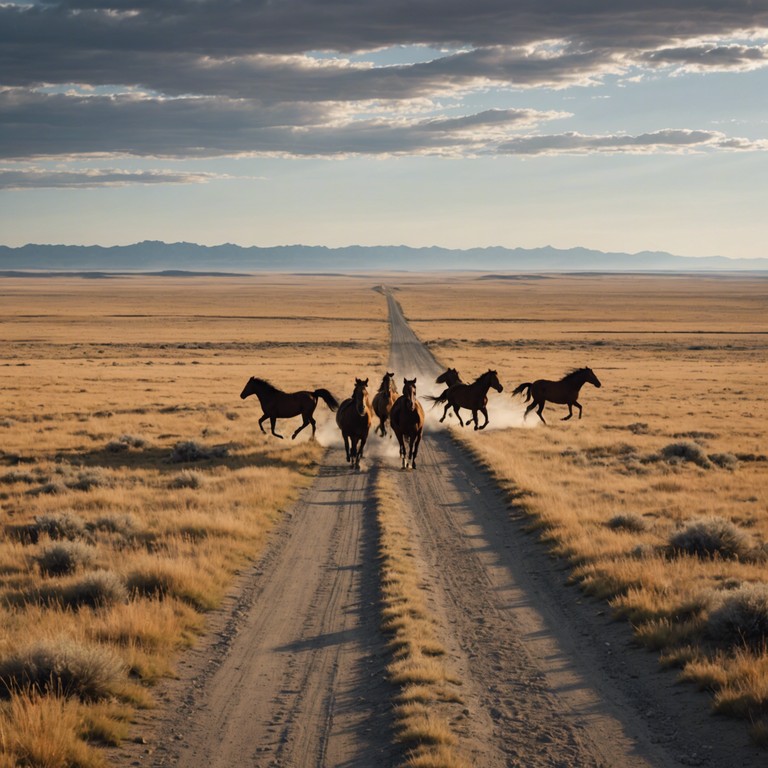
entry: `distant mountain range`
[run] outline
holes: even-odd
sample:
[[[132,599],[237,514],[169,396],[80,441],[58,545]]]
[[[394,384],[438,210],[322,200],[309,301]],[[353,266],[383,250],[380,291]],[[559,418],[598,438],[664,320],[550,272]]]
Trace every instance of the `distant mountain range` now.
[[[111,247],[31,244],[16,248],[0,246],[0,270],[89,271],[189,271],[250,273],[264,271],[310,272],[461,270],[477,270],[545,272],[592,271],[768,271],[768,258],[732,259],[721,257],[682,257],[663,252],[609,253],[583,248],[559,249],[547,246],[533,249],[493,247],[461,250],[436,247],[415,248],[406,246],[351,246],[339,248],[297,245],[270,247],[244,247],[232,244],[205,246],[192,243],[167,243],[156,241],[144,241],[132,245]]]

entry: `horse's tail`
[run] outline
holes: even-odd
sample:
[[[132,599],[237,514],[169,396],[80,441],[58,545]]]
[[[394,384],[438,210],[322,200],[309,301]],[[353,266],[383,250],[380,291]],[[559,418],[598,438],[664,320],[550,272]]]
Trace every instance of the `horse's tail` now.
[[[527,392],[525,401],[531,400],[531,389],[532,383],[523,383],[514,389],[512,394],[515,395],[522,394],[527,387]]]
[[[338,401],[334,397],[328,390],[323,388],[315,389],[313,393],[316,397],[322,398],[330,410],[333,412],[337,410],[339,406]]]
[[[422,399],[433,403],[433,408],[439,403],[443,403],[447,401],[447,396],[450,389],[445,389],[442,394],[437,397],[429,395],[422,396]]]

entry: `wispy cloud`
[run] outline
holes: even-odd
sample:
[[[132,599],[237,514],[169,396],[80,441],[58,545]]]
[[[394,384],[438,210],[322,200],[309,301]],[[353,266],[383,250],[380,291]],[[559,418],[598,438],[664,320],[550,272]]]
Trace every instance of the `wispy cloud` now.
[[[48,170],[36,168],[0,168],[0,189],[13,190],[47,188],[81,188],[114,187],[135,185],[178,184],[204,183],[228,177],[217,174],[177,172],[169,171],[130,171],[111,169],[61,170]]]

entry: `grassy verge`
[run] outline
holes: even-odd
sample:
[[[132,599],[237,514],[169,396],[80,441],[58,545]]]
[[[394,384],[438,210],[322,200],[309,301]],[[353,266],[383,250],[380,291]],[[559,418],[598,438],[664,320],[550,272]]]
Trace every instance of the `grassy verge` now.
[[[406,754],[403,765],[415,768],[467,768],[470,763],[462,757],[449,719],[462,704],[458,689],[460,682],[453,677],[444,659],[445,650],[439,639],[439,630],[428,608],[413,555],[412,537],[392,473],[383,468],[376,472],[374,488],[380,534],[382,601],[382,627],[389,637],[389,649],[393,657],[387,669],[390,681],[399,688],[395,710],[398,740],[405,748]]]

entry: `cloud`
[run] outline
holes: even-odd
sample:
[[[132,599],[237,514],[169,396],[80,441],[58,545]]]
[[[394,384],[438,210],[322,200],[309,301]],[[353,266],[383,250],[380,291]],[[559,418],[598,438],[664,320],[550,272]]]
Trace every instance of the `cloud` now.
[[[136,185],[177,184],[203,183],[228,177],[216,174],[163,171],[131,171],[108,169],[75,170],[71,171],[30,168],[17,169],[9,168],[0,168],[0,189],[11,190],[46,188],[81,188],[114,187]]]
[[[745,72],[768,65],[768,0],[729,3],[721,0],[618,0],[610,3],[588,0],[576,6],[568,0],[419,0],[397,5],[382,0],[128,0],[34,0],[0,4],[0,157],[11,159],[100,155],[194,158],[244,154],[341,157],[350,154],[436,154],[469,156],[483,153],[548,154],[559,152],[660,152],[729,149],[762,149],[761,143],[726,137],[705,139],[696,130],[665,136],[663,132],[643,136],[517,135],[563,115],[527,109],[503,109],[453,117],[468,94],[491,89],[560,89],[598,85],[610,76],[623,75],[628,88],[645,73]],[[435,53],[431,60],[408,61],[407,51],[398,65],[377,65],[376,51],[395,46],[426,46]]]
[[[499,154],[523,155],[553,155],[564,154],[579,155],[599,153],[660,154],[702,151],[733,150],[765,151],[768,147],[768,142],[729,137],[720,132],[682,129],[668,129],[634,136],[621,134],[613,135],[585,135],[573,132],[555,135],[522,136],[500,144],[497,149]]]
[[[488,144],[509,136],[510,132],[562,117],[564,113],[529,110],[490,110],[462,117],[383,117],[362,119],[348,112],[344,104],[285,104],[266,106],[256,102],[223,98],[186,98],[172,99],[39,94],[17,89],[0,92],[0,113],[7,117],[0,124],[0,156],[10,159],[104,155],[123,155],[183,158],[233,155],[340,156],[355,154],[475,154]]]

